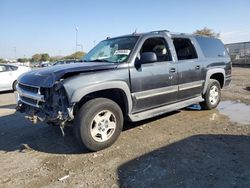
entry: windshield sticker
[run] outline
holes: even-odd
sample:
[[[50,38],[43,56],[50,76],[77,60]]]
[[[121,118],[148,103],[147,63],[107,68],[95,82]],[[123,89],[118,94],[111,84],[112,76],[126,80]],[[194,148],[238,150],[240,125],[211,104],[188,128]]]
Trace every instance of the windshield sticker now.
[[[126,50],[116,50],[114,54],[115,55],[129,55],[131,50],[124,49]]]

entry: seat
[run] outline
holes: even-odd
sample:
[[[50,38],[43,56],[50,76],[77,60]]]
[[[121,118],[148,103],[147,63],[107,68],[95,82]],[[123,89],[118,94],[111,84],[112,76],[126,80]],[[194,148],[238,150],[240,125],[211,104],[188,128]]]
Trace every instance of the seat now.
[[[167,50],[165,46],[166,45],[157,45],[153,48],[153,52],[156,54],[158,61],[166,61],[167,59]]]

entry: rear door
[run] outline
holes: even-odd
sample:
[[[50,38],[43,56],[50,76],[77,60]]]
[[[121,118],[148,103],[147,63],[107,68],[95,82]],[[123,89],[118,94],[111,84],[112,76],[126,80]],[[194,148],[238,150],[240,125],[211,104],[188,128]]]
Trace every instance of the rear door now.
[[[178,91],[178,83],[177,64],[173,60],[172,56],[170,52],[168,40],[170,41],[171,39],[161,36],[157,37],[146,37],[141,41],[136,53],[136,58],[135,62],[140,60],[140,55],[145,52],[154,52],[157,56],[157,62],[145,64],[140,65],[140,67],[136,67],[134,63],[130,68],[131,87],[133,102],[134,100],[133,112],[143,111],[152,108],[164,105],[175,101]]]
[[[179,87],[178,98],[179,100],[183,100],[197,96],[201,95],[204,82],[203,74],[202,72],[204,71],[203,60],[198,57],[198,54],[196,48],[195,49],[196,44],[191,40],[193,38],[175,37],[177,38],[173,38],[173,42],[178,60],[178,79],[179,79],[178,83]]]

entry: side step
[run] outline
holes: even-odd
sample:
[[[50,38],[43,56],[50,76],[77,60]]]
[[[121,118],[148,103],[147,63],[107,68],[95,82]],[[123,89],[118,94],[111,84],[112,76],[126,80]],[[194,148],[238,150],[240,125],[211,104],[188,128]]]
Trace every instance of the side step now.
[[[132,122],[140,121],[146,119],[147,119],[164,114],[165,113],[180,109],[191,105],[194,104],[204,101],[204,99],[200,96],[195,98],[194,98],[179,102],[164,106],[156,108],[141,112],[133,114],[129,114],[129,117]]]

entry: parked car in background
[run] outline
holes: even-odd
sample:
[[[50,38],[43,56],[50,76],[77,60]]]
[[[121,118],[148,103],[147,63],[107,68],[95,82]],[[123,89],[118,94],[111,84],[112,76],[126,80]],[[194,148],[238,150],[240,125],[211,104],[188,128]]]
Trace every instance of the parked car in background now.
[[[16,90],[17,78],[22,74],[30,70],[31,70],[31,68],[23,66],[10,65],[6,64],[0,64],[0,91],[12,90]]]
[[[40,65],[40,67],[48,67],[52,65],[48,62],[42,62]]]
[[[56,62],[52,65],[58,65],[69,64],[82,62],[82,60],[61,60]]]

